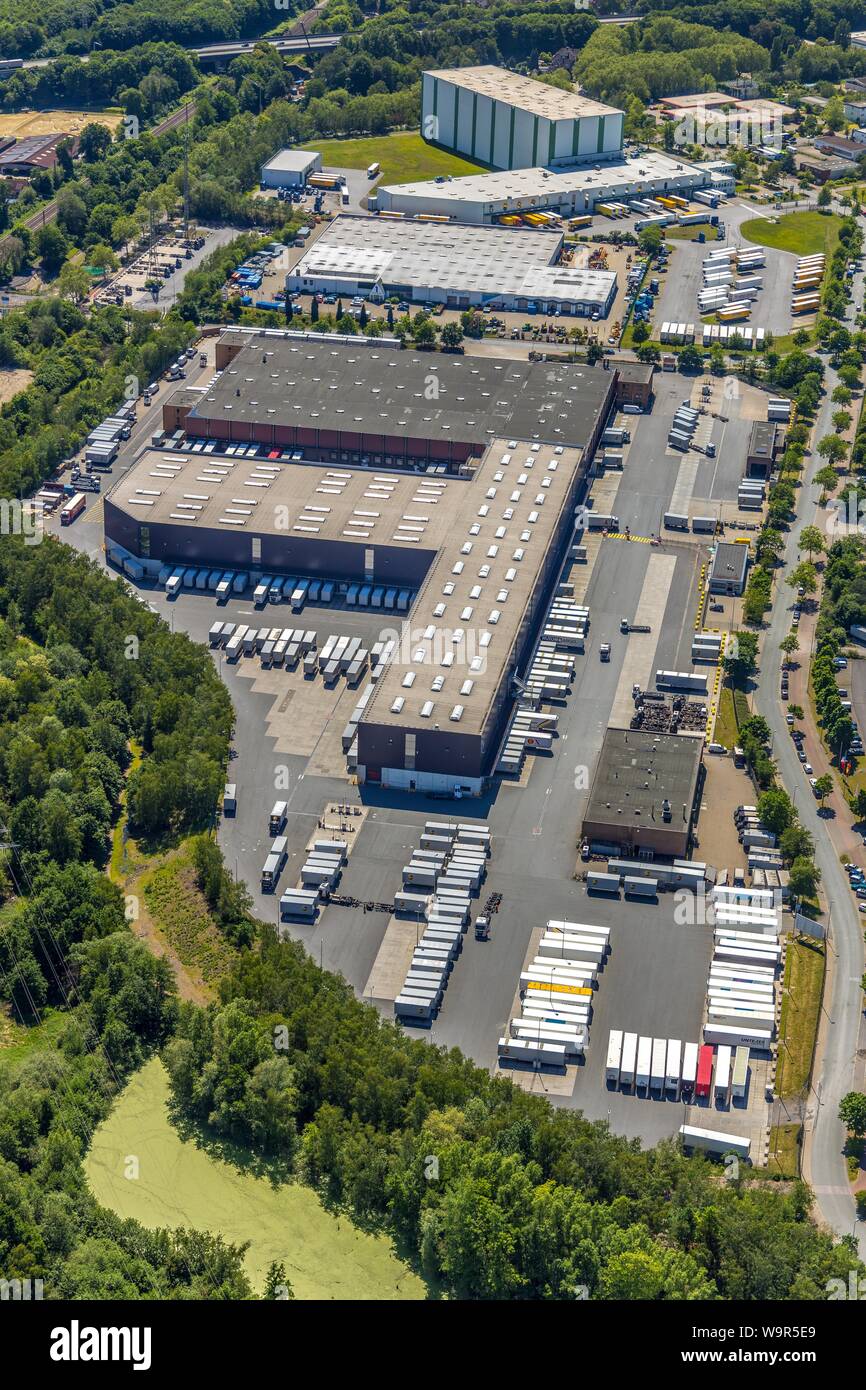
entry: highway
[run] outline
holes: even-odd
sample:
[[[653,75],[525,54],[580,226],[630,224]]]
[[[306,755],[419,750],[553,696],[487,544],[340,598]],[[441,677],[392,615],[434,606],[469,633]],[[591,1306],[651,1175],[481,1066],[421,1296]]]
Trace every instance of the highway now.
[[[821,1218],[840,1236],[855,1233],[861,1257],[866,1258],[866,1229],[857,1220],[843,1153],[846,1134],[837,1116],[840,1099],[854,1087],[861,1020],[860,980],[864,970],[863,924],[834,844],[829,821],[821,816],[791,740],[779,694],[782,655],[779,644],[791,628],[791,592],[784,575],[799,562],[796,540],[805,525],[824,525],[812,479],[824,460],[815,452],[807,462],[797,521],[788,532],[780,570],[776,576],[775,599],[764,641],[755,704],[770,726],[780,781],[795,798],[800,820],[816,841],[815,859],[821,871],[823,891],[831,908],[830,949],[832,984],[824,1003],[824,1040],[817,1059],[806,1115],[807,1143],[807,1173]],[[824,377],[825,390],[812,436],[816,440],[833,431],[831,394],[839,379],[829,366]],[[863,303],[864,277],[859,271],[854,281],[854,305]]]

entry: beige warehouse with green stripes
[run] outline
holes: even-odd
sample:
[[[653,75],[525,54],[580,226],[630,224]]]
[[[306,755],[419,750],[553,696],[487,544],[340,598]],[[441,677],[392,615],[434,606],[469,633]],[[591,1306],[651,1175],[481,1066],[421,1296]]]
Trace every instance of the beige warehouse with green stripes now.
[[[424,72],[422,84],[422,134],[428,140],[494,169],[505,170],[543,166],[556,167],[578,162],[597,162],[622,156],[624,113],[582,95],[560,90],[493,65]]]

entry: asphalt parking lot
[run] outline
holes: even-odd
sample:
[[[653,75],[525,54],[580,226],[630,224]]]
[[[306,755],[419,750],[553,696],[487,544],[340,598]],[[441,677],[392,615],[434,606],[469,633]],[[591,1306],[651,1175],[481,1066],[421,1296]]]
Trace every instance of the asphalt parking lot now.
[[[725,241],[714,240],[714,229],[707,228],[707,241],[703,244],[685,239],[669,238],[667,244],[671,250],[670,268],[661,278],[661,289],[651,314],[655,337],[665,321],[695,324],[697,346],[701,346],[701,317],[698,305],[698,294],[703,285],[702,268],[705,257],[713,250],[754,246],[741,233],[742,223],[756,217],[766,217],[770,211],[766,208],[753,208],[733,198],[718,211],[727,228]],[[790,308],[792,279],[797,257],[790,253],[765,247],[765,267],[755,272],[764,279],[757,298],[753,301],[751,317],[743,321],[753,328],[762,327],[778,336],[787,334],[813,321],[809,316],[793,318]]]

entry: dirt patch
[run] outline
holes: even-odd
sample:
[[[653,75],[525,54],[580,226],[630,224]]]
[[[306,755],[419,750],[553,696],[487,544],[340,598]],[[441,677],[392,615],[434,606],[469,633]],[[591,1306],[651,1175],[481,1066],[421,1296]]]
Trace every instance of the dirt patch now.
[[[0,370],[0,404],[4,404],[28,387],[33,378],[34,373],[26,369],[17,369],[13,370]]]
[[[65,134],[78,135],[87,123],[96,122],[106,126],[114,133],[122,122],[123,114],[120,109],[97,110],[63,109],[54,108],[42,111],[28,110],[16,113],[0,113],[0,136],[13,136],[18,139],[53,134]]]

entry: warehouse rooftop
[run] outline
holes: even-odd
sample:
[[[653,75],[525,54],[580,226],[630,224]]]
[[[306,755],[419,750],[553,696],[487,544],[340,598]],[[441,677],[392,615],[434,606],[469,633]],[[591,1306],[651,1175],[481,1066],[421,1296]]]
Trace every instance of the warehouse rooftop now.
[[[482,96],[509,104],[516,108],[553,121],[567,119],[622,114],[619,110],[577,93],[565,91],[494,65],[428,71],[425,75],[450,83]]]
[[[299,426],[325,431],[473,443],[480,454],[496,436],[584,446],[591,436],[611,382],[607,371],[578,364],[559,365],[464,355],[426,354],[392,348],[330,343],[325,335],[317,342],[238,332],[234,338],[243,346],[203,394],[185,389],[170,399],[192,406],[186,432],[208,434],[207,423],[237,422]]]
[[[288,279],[293,288],[304,280],[341,280],[372,285],[426,287],[435,292],[447,290],[495,298],[498,294],[543,300],[562,298],[606,304],[617,280],[613,272],[594,270],[578,265],[556,263],[562,244],[562,233],[539,229],[387,221],[356,215],[342,215],[333,220],[300,259]]]
[[[364,722],[420,728],[438,723],[468,734],[484,731],[520,633],[526,630],[541,571],[583,459],[582,450],[494,440],[475,473],[472,486],[457,482],[449,485],[460,493],[459,505],[449,519],[447,542],[438,554],[412,606],[411,625],[404,623],[399,648],[365,709]]]
[[[675,829],[689,823],[697,789],[703,739],[686,734],[673,735],[643,730],[610,729],[606,731],[583,822],[617,829],[669,825]],[[664,822],[663,802],[670,802],[671,822]]]
[[[483,202],[548,195],[566,198],[575,193],[601,193],[624,186],[634,189],[634,196],[640,196],[642,181],[650,187],[691,174],[701,183],[710,181],[703,168],[654,151],[644,151],[639,154],[605,160],[596,167],[586,164],[568,168],[558,167],[556,171],[540,167],[486,172],[450,178],[440,184],[428,180],[386,186],[386,191],[393,195],[434,196],[436,200],[471,201]]]

